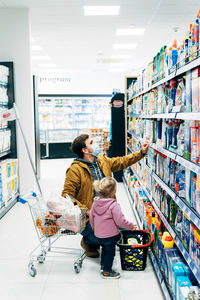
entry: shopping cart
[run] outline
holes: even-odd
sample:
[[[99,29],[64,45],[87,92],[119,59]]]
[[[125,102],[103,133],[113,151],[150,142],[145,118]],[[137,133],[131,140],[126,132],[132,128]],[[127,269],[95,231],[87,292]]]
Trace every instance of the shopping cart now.
[[[126,230],[122,230],[121,233],[121,238],[119,242],[116,244],[119,246],[120,252],[121,266],[122,270],[135,271],[141,271],[145,269],[146,267],[146,262],[147,258],[148,248],[150,246],[154,239],[152,234],[146,230],[138,230],[132,231]]]
[[[74,269],[76,273],[79,273],[82,266],[83,261],[86,256],[85,251],[79,249],[59,247],[52,247],[57,240],[62,236],[69,235],[75,235],[82,232],[86,225],[86,210],[81,208],[79,217],[73,216],[68,217],[63,220],[58,212],[54,211],[49,211],[46,207],[45,202],[40,199],[34,192],[23,197],[19,197],[18,201],[23,204],[27,204],[30,210],[35,229],[38,237],[39,243],[30,253],[30,258],[28,266],[28,269],[30,276],[35,277],[37,273],[34,262],[40,263],[44,263],[47,256],[49,257],[58,258],[57,254],[61,254],[66,256],[66,254],[73,254],[77,253],[77,257],[74,262]],[[54,255],[50,257],[50,253],[54,253]]]

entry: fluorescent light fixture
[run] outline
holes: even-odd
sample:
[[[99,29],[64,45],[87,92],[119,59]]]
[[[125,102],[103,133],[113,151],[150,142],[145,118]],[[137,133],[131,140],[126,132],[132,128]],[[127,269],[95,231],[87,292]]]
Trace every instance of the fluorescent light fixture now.
[[[117,67],[126,66],[127,64],[128,63],[124,63],[118,62],[120,63],[117,62],[115,63],[110,63],[110,65],[109,63],[110,67]]]
[[[50,60],[50,56],[32,56],[32,60]]]
[[[35,40],[32,36],[31,38],[31,41],[32,43],[36,41]]]
[[[31,50],[36,51],[41,51],[42,49],[42,47],[38,45],[33,45],[32,47],[31,45]]]
[[[136,36],[143,35],[145,31],[145,28],[128,28],[126,29],[117,29],[116,31],[116,35],[121,36]]]
[[[118,49],[125,50],[126,49],[130,50],[131,49],[136,49],[137,48],[137,44],[114,44],[113,47],[113,49],[117,50]]]
[[[111,59],[129,59],[133,56],[130,54],[114,54],[116,55],[111,55]]]
[[[44,68],[50,68],[53,67],[51,68],[57,67],[57,65],[52,63],[53,64],[49,63],[51,64],[39,64],[39,67]]]
[[[110,72],[124,72],[124,69],[122,68],[111,68],[107,70]]]
[[[120,6],[84,6],[84,14],[87,15],[118,15],[119,13]]]

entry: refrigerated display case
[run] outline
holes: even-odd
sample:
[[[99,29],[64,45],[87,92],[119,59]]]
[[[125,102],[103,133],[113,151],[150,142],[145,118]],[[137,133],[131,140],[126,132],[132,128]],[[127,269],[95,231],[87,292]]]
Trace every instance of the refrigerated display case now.
[[[70,149],[71,143],[75,137],[85,131],[85,129],[92,129],[92,128],[105,130],[109,130],[111,115],[109,105],[111,95],[43,95],[39,95],[38,100],[39,125],[40,131],[40,146],[41,158],[51,158],[74,157],[74,155]]]

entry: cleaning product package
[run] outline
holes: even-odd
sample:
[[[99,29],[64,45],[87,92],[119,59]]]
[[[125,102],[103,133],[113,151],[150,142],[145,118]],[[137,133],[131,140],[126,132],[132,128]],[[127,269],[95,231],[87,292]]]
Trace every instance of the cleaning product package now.
[[[191,112],[192,110],[192,83],[191,85],[192,80],[191,71],[187,71],[186,74],[185,88],[186,92],[185,103],[184,111],[187,112]]]
[[[189,160],[190,160],[191,154],[191,138],[190,125],[190,121],[186,120],[185,119],[184,134],[185,139],[184,144],[184,157]]]

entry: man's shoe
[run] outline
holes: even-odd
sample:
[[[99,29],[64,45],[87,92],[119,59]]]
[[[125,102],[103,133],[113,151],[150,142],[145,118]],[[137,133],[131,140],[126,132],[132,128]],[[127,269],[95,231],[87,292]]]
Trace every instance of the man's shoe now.
[[[101,273],[102,278],[107,279],[116,279],[120,278],[120,273],[116,272],[112,270],[109,272],[105,272],[105,271]]]
[[[98,258],[99,256],[99,252],[91,247],[91,246],[84,243],[83,238],[82,239],[80,244],[81,246],[85,251],[86,256],[92,258]]]

